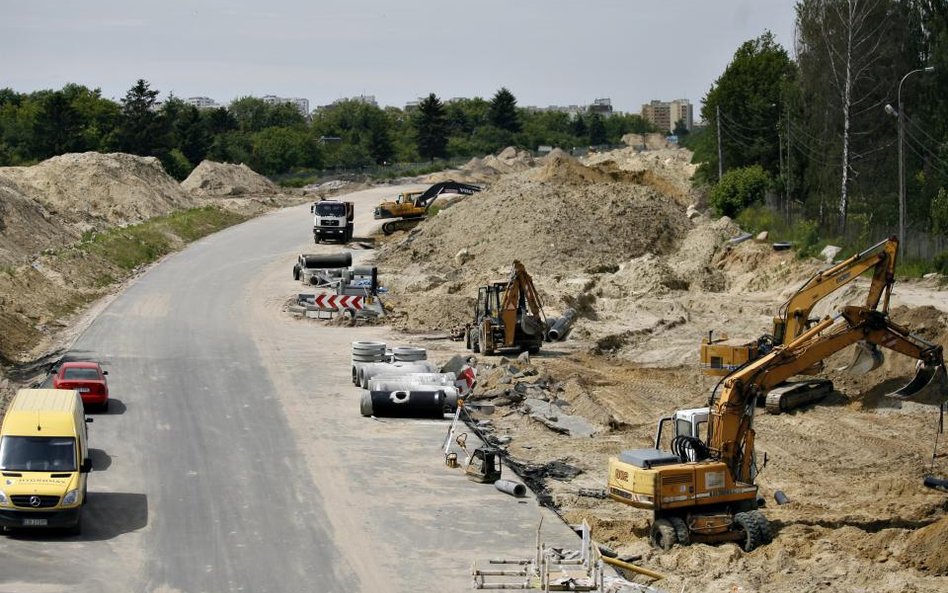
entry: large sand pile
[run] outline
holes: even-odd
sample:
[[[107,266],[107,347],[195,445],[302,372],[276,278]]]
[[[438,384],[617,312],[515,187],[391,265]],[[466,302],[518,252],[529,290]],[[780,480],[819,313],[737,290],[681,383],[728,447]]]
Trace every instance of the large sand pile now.
[[[587,156],[584,161],[588,165],[601,164],[611,160],[619,170],[634,172],[644,172],[646,181],[661,192],[674,198],[685,206],[698,202],[699,195],[693,189],[690,181],[697,167],[691,163],[692,155],[691,151],[681,148],[663,148],[643,152],[631,147],[603,153],[594,153]]]
[[[108,154],[90,153],[68,154],[52,158],[30,167],[0,167],[0,192],[3,198],[2,214],[4,223],[0,229],[0,261],[21,262],[47,248],[63,246],[76,240],[85,232],[136,223],[194,205],[194,201],[163,169],[158,159],[118,153]]]
[[[646,253],[666,253],[673,249],[691,225],[682,207],[645,185],[638,184],[608,168],[586,167],[570,157],[557,156],[548,160],[542,168],[506,176],[503,183],[460,202],[427,221],[406,239],[382,250],[378,258],[381,263],[397,267],[413,262],[424,262],[436,270],[446,271],[454,268],[454,254],[466,248],[475,263],[467,265],[473,270],[484,271],[506,268],[514,257],[520,259],[532,273],[553,274],[605,265],[614,265]]]
[[[180,185],[194,196],[231,196],[275,193],[279,188],[267,178],[255,172],[245,164],[236,165],[225,163],[220,163],[203,160]]]

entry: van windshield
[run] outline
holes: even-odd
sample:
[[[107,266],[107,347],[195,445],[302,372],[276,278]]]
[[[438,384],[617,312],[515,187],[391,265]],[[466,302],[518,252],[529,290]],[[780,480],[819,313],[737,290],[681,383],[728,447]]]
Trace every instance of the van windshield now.
[[[47,437],[3,436],[0,440],[0,470],[29,471],[66,472],[76,471],[76,443],[74,438],[66,437]]]
[[[316,204],[316,214],[323,216],[341,217],[346,216],[346,207],[343,203],[337,202],[320,202]]]

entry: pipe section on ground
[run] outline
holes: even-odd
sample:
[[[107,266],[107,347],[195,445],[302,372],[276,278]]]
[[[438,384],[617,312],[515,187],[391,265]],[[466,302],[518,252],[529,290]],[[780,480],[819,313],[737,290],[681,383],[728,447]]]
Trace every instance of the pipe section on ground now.
[[[444,417],[445,401],[445,396],[443,392],[439,391],[414,391],[370,392],[372,416],[381,417],[418,418],[435,418],[439,419]]]
[[[352,265],[352,255],[350,251],[344,253],[328,255],[306,254],[301,254],[300,258],[300,262],[305,268],[320,269],[346,268]]]
[[[432,373],[437,371],[435,365],[428,361],[419,361],[417,362],[372,363],[363,364],[358,370],[359,376],[359,385],[367,389],[369,382],[373,377],[384,374],[389,375],[405,375],[415,373]]]
[[[563,312],[562,317],[558,318],[549,330],[548,332],[548,336],[551,341],[559,341],[565,339],[571,331],[576,315],[575,309],[570,308]]]
[[[509,480],[498,480],[494,482],[495,487],[500,491],[519,498],[526,496],[526,489],[525,485],[520,483]]]

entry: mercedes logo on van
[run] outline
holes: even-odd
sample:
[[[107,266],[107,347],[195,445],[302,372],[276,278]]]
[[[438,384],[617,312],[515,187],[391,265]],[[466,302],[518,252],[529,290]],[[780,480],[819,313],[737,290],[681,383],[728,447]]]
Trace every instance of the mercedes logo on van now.
[[[29,504],[33,507],[39,507],[41,503],[41,500],[39,496],[34,495],[32,496],[31,496],[29,500]]]

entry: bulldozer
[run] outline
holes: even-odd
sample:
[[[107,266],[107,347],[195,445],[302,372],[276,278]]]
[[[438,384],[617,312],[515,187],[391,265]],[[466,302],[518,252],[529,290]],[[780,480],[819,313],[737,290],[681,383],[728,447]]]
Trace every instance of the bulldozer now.
[[[862,341],[875,348],[880,346],[917,359],[917,370],[914,380],[888,397],[943,406],[948,399],[948,385],[942,347],[928,343],[888,318],[888,292],[883,310],[859,306],[847,306],[835,317],[827,317],[786,344],[776,346],[768,353],[738,368],[722,379],[720,394],[716,388],[706,409],[687,410],[696,421],[693,427],[687,421],[674,423],[675,434],[669,452],[659,448],[661,425],[653,448],[624,451],[609,460],[608,495],[614,500],[653,512],[650,540],[653,546],[666,550],[677,544],[735,541],[747,552],[770,542],[772,536],[767,518],[758,508],[757,465],[754,449],[755,433],[753,422],[757,398],[790,377],[805,371],[843,348]],[[687,415],[679,413],[671,418],[685,420]],[[702,417],[707,418],[702,436]]]
[[[540,351],[549,327],[541,302],[531,278],[520,261],[514,260],[508,280],[504,282],[496,282],[480,287],[475,305],[473,323],[466,325],[466,347],[474,352],[492,355],[504,349],[516,349],[534,354]]]
[[[435,183],[426,190],[422,191],[405,192],[398,195],[395,201],[382,202],[374,211],[374,219],[395,219],[382,224],[382,230],[385,235],[390,235],[399,230],[409,230],[417,225],[426,218],[429,208],[442,193],[454,193],[464,195],[470,195],[483,190],[480,186],[448,180],[444,182]]]
[[[702,340],[700,354],[702,369],[709,375],[724,376],[770,352],[774,347],[788,344],[820,320],[810,318],[812,310],[820,301],[852,282],[862,274],[872,269],[872,278],[865,305],[869,309],[875,309],[883,295],[888,295],[893,285],[898,243],[898,239],[892,236],[811,277],[781,306],[773,320],[773,332],[753,340],[729,339],[726,333],[716,336],[711,332]],[[818,400],[833,391],[832,382],[827,379],[815,378],[810,380],[782,385],[761,396],[759,403],[765,406],[770,413],[778,414]],[[881,352],[875,347],[857,346],[857,356],[847,369],[854,373],[865,373],[878,367],[882,362]],[[822,371],[822,363],[818,362],[801,374],[813,375]]]

